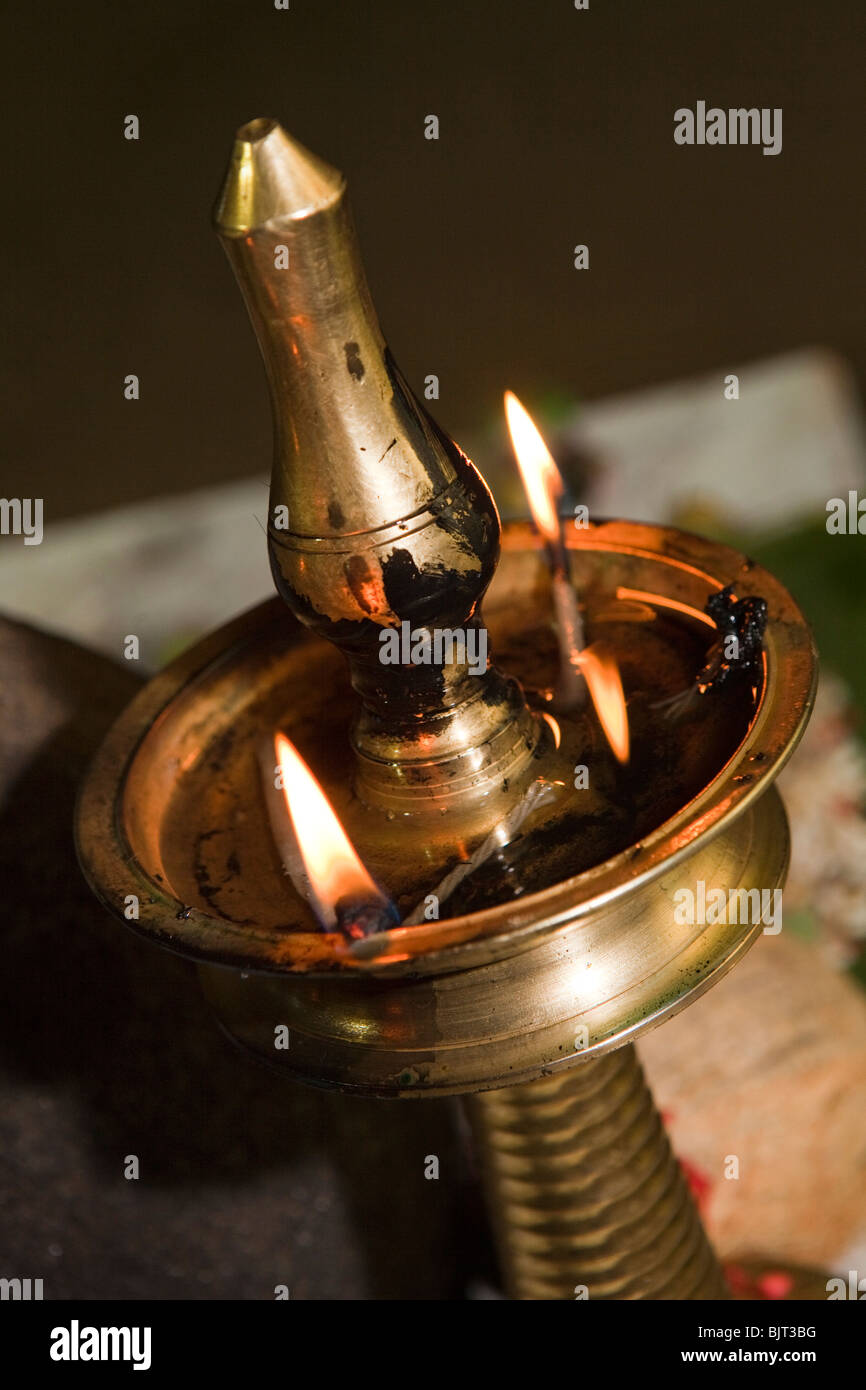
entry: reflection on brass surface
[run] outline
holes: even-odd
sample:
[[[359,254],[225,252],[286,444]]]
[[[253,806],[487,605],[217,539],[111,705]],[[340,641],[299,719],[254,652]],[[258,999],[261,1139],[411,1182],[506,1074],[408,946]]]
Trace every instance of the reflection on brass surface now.
[[[141,917],[130,925],[185,955],[270,972],[347,972],[382,977],[451,973],[519,952],[559,928],[582,922],[659,881],[678,885],[681,860],[706,848],[752,806],[756,808],[801,734],[811,705],[816,660],[807,626],[787,593],[770,575],[728,548],[664,528],[612,521],[573,535],[571,558],[591,606],[608,613],[619,585],[662,594],[701,608],[708,594],[733,581],[768,598],[767,674],[757,705],[712,704],[688,784],[683,784],[674,742],[665,767],[657,758],[650,715],[625,775],[606,765],[602,739],[580,752],[547,744],[541,769],[563,779],[576,760],[592,762],[590,789],[609,778],[612,816],[579,821],[566,839],[545,837],[531,867],[539,878],[552,855],[558,874],[547,886],[515,895],[505,878],[498,902],[493,894],[478,910],[450,914],[391,935],[391,950],[365,961],[346,957],[342,942],[322,933],[285,876],[270,840],[256,754],[260,738],[283,726],[320,781],[369,868],[405,912],[480,838],[473,804],[431,796],[425,816],[403,816],[394,804],[374,811],[353,793],[347,739],[354,701],[338,651],[312,636],[275,600],[245,615],[191,650],[152,680],[110,731],[82,791],[77,831],[85,873],[113,911],[121,912],[125,893],[138,893]],[[529,681],[542,659],[530,645],[550,622],[549,589],[538,542],[528,527],[506,528],[501,563],[487,599],[487,622],[505,670]],[[617,807],[626,796],[647,798],[647,819],[657,802],[661,819],[635,836]],[[634,660],[656,622],[620,627],[623,656]],[[647,703],[657,692],[656,670],[676,642],[676,627],[648,672]],[[499,782],[495,796],[499,817],[513,804],[513,792]]]
[[[498,1087],[576,1066],[587,1056],[609,1051],[659,1023],[698,996],[736,961],[761,931],[760,924],[677,925],[673,892],[701,877],[709,886],[777,887],[785,878],[788,849],[787,824],[778,794],[772,789],[756,809],[738,818],[726,832],[698,848],[687,864],[575,921],[552,922],[527,945],[507,940],[487,943],[487,961],[437,971],[434,956],[423,973],[376,980],[369,971],[335,975],[294,975],[235,971],[201,963],[199,970],[205,992],[228,1031],[265,1061],[297,1076],[367,1095],[415,1097]],[[289,1025],[293,1043],[287,1052],[274,1052],[274,1028],[281,1023]],[[576,1032],[583,1026],[588,1035],[576,1051]]]
[[[316,928],[283,873],[269,837],[255,750],[259,738],[281,722],[316,772],[370,869],[401,906],[429,891],[463,845],[473,843],[472,807],[433,805],[427,826],[367,809],[350,793],[345,740],[353,704],[335,648],[308,635],[275,601],[229,626],[154,679],[116,724],[90,772],[79,810],[79,837],[84,868],[105,901],[119,914],[129,891],[141,897],[140,920],[129,925],[206,964],[207,988],[227,1026],[262,1055],[301,1076],[374,1094],[437,1094],[506,1084],[574,1063],[572,1025],[585,1018],[594,1050],[613,1047],[682,1007],[746,949],[760,925],[683,926],[675,924],[673,893],[701,878],[708,886],[772,888],[782,882],[788,855],[784,812],[769,785],[802,731],[811,701],[814,661],[808,630],[786,592],[768,575],[725,548],[661,528],[607,522],[583,534],[573,555],[601,609],[622,584],[693,603],[740,572],[743,586],[758,585],[770,602],[766,682],[755,709],[746,701],[734,747],[713,764],[711,724],[689,796],[638,842],[589,839],[593,826],[565,841],[538,826],[538,851],[520,873],[542,875],[548,858],[558,874],[550,886],[514,897],[506,874],[497,899],[477,910],[389,933],[383,952],[361,960],[346,953],[344,942]],[[527,529],[506,530],[503,560],[487,601],[491,631],[510,668],[518,669],[526,641],[545,621],[544,565]],[[667,773],[652,758],[643,766],[650,806],[665,795]],[[273,1054],[274,1013],[297,1032],[292,1050]],[[724,731],[733,728],[731,707],[716,705]],[[594,843],[601,859],[586,863],[586,843]],[[610,784],[613,802],[629,781]],[[219,962],[247,972],[246,981]]]

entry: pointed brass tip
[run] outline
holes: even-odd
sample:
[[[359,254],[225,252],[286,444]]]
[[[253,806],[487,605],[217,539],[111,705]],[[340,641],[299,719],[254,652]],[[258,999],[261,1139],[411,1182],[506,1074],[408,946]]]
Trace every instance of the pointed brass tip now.
[[[346,184],[343,175],[288,135],[275,119],[260,117],[241,126],[237,133],[226,178],[214,212],[214,223],[220,235],[235,238],[267,223],[304,218],[331,204],[341,196]]]

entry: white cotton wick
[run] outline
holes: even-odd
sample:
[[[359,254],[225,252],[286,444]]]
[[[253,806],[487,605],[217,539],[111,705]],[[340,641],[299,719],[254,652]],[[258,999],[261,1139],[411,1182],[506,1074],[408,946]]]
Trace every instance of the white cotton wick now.
[[[509,843],[522,827],[532,812],[554,799],[555,791],[554,785],[541,779],[536,779],[512,809],[476,849],[469,859],[455,866],[432,893],[441,903],[447,900],[464,879],[482,865],[497,851]],[[429,894],[403,921],[404,926],[419,925],[426,921],[425,910]]]

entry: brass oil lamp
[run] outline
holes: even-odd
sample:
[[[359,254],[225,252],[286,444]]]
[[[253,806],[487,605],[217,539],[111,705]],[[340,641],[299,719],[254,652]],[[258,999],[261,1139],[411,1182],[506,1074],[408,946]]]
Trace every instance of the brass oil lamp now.
[[[633,1040],[693,1001],[735,963],[762,931],[761,920],[679,923],[673,896],[682,885],[770,891],[784,883],[789,849],[788,823],[772,781],[800,738],[813,702],[816,657],[805,620],[774,577],[732,549],[667,528],[612,519],[566,530],[560,567],[581,598],[582,639],[619,673],[628,710],[630,755],[615,756],[590,699],[561,709],[551,697],[562,662],[552,615],[561,615],[561,584],[536,530],[523,523],[503,528],[483,478],[416,400],[388,353],[365,282],[340,175],[289,138],[273,120],[255,120],[239,131],[215,220],[259,337],[272,391],[275,447],[267,540],[278,596],[217,631],[153,678],[111,729],[84,784],[76,823],[81,864],[97,895],[118,916],[132,894],[140,905],[134,928],[197,963],[202,986],[227,1032],[251,1052],[301,1080],[380,1098],[467,1095],[508,1291],[513,1297],[714,1299],[728,1292],[640,1069]],[[281,732],[309,764],[362,866],[395,906],[352,934],[286,877],[262,771]],[[694,684],[717,632],[706,605],[726,590],[767,603],[762,649],[752,669],[700,697],[682,719],[667,716],[669,703]],[[486,633],[493,662],[382,662],[382,633],[404,629],[463,633],[462,652]]]

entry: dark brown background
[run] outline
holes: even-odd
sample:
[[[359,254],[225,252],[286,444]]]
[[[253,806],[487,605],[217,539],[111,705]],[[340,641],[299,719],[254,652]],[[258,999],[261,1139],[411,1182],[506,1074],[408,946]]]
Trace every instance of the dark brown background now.
[[[536,403],[551,388],[585,399],[817,341],[839,348],[866,375],[866,328],[863,321],[862,188],[863,5],[857,0],[735,0],[722,6],[677,0],[649,3],[592,0],[589,12],[575,12],[571,0],[378,0],[294,0],[284,14],[266,0],[19,6],[11,21],[4,157],[6,263],[12,291],[4,386],[7,439],[1,491],[6,495],[45,496],[46,520],[268,468],[270,430],[264,379],[238,293],[208,223],[236,124],[258,114],[276,114],[293,134],[348,173],[371,283],[393,351],[417,388],[429,371],[441,378],[440,421],[458,436],[495,416],[506,384]],[[673,142],[673,112],[702,98],[710,104],[784,108],[783,153],[771,159],[757,147],[681,148]],[[579,241],[590,245],[590,273],[573,270],[571,248]],[[123,140],[123,117],[133,111],[142,120],[139,143]],[[141,376],[141,402],[122,400],[126,372]],[[426,113],[441,117],[439,143],[422,138]]]

